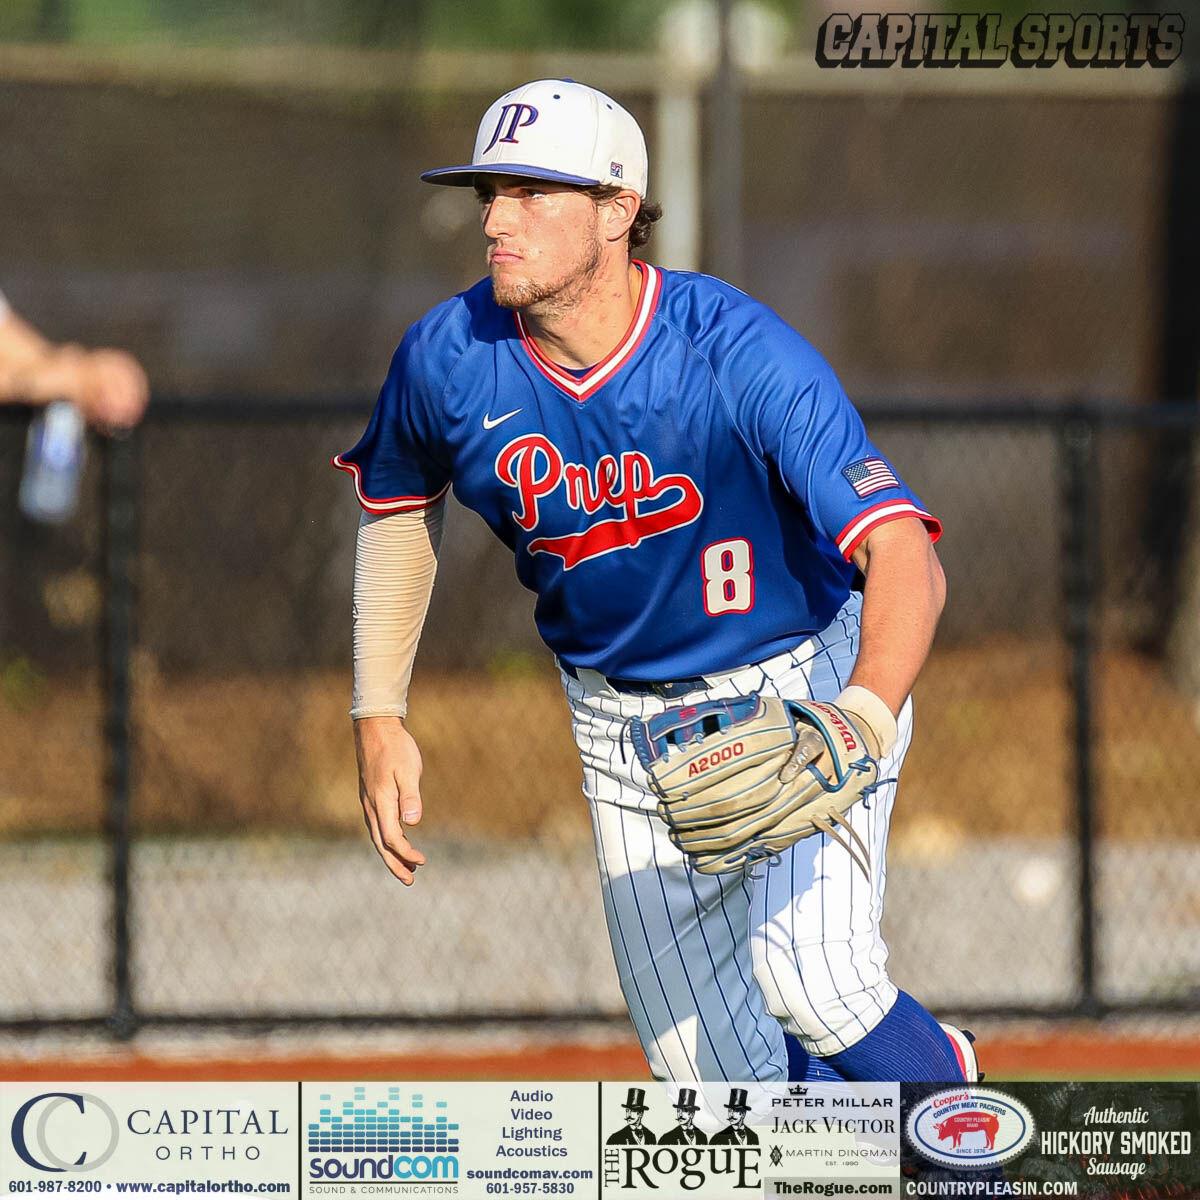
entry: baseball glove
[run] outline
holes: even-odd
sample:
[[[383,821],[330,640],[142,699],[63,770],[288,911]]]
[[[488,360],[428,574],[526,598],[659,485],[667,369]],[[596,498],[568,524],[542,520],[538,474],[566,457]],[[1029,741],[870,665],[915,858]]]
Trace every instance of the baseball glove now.
[[[690,857],[698,873],[727,873],[778,855],[797,841],[822,832],[840,843],[869,878],[867,847],[843,814],[878,786],[878,766],[859,727],[846,712],[829,703],[783,699],[752,693],[749,697],[708,701],[630,723],[631,741],[659,799],[657,807],[673,843]]]

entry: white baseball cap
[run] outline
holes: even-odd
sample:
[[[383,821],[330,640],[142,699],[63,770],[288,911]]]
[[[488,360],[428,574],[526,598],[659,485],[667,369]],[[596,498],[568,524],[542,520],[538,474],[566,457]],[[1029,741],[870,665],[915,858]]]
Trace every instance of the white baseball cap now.
[[[645,199],[648,181],[648,163],[644,137],[636,120],[618,103],[600,91],[568,79],[534,81],[504,94],[489,107],[478,128],[472,164],[424,171],[420,178],[426,182],[469,187],[477,174],[503,174],[587,186],[609,184],[631,188]]]

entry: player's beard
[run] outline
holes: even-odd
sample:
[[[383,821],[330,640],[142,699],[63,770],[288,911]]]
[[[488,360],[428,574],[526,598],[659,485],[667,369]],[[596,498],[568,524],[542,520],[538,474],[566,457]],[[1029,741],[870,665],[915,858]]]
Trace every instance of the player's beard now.
[[[494,301],[501,307],[530,311],[541,317],[569,309],[591,288],[602,260],[603,244],[598,235],[598,222],[593,209],[592,219],[580,244],[577,260],[564,268],[556,277],[541,281],[526,279],[507,280],[492,276]]]

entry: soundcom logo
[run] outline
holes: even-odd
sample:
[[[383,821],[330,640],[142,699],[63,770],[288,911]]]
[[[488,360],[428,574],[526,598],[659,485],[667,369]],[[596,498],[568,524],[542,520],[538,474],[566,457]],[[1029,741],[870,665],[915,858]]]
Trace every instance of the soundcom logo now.
[[[459,1124],[450,1120],[447,1101],[430,1099],[423,1093],[411,1093],[406,1106],[401,1104],[401,1088],[387,1086],[386,1098],[371,1102],[365,1086],[354,1086],[351,1099],[336,1103],[333,1091],[321,1093],[318,1120],[308,1122],[306,1133],[310,1180],[391,1182],[396,1184],[456,1181],[459,1177]]]
[[[93,1171],[104,1165],[116,1151],[119,1137],[119,1121],[111,1107],[95,1094],[53,1092],[38,1095],[25,1102],[16,1112],[11,1127],[11,1136],[14,1149],[21,1160],[37,1170],[54,1173],[77,1173]]]

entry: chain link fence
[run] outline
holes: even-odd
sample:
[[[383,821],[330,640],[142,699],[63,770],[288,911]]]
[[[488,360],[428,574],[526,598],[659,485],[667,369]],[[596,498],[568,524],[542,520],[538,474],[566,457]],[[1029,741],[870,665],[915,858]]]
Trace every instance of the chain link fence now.
[[[57,337],[136,348],[160,392],[287,396],[376,389],[401,330],[436,303],[476,281],[485,270],[477,207],[469,191],[422,185],[420,170],[459,160],[472,146],[477,118],[502,90],[539,69],[607,84],[648,133],[652,197],[662,198],[681,155],[658,84],[663,66],[651,57],[622,66],[609,59],[465,59],[419,71],[402,59],[309,57],[274,75],[270,56],[249,61],[231,52],[162,64],[14,61],[9,78],[0,52],[0,185],[7,202],[0,230],[1,285],[13,304]],[[1151,92],[1146,74],[1122,73],[1105,94],[988,92],[946,91],[947,71],[878,93],[828,90],[830,81],[782,74],[749,82],[743,104],[744,171],[710,162],[707,142],[689,152],[740,198],[744,272],[733,282],[768,303],[823,351],[853,396],[914,397],[956,405],[1003,394],[1050,401],[1077,394],[1113,400],[1189,395],[1195,379],[1164,388],[1158,362],[1176,320],[1180,345],[1193,344],[1196,279],[1189,225],[1196,207],[1200,98],[1187,90]],[[715,220],[708,194],[697,209],[703,265],[711,266]],[[648,248],[651,256],[688,217],[673,199]],[[699,130],[711,125],[715,101],[701,88]],[[1084,82],[1114,73],[1077,72]]]
[[[427,872],[416,889],[400,889],[377,860],[361,823],[349,723],[349,595],[357,506],[327,456],[355,442],[400,329],[483,271],[473,198],[418,183],[420,169],[461,159],[487,104],[522,77],[572,75],[613,91],[646,128],[652,165],[687,159],[672,75],[659,56],[354,53],[344,47],[73,50],[0,46],[1,285],[12,303],[55,338],[134,349],[161,392],[209,399],[158,401],[133,439],[94,446],[79,516],[60,528],[25,524],[15,506],[24,427],[17,413],[0,410],[0,1025],[96,1021],[127,1033],[140,1022],[617,1016],[621,1013],[566,707],[508,555],[474,516],[454,506],[414,685],[412,726],[425,756]],[[877,73],[869,89],[786,60],[743,79],[740,165],[696,142],[692,164],[720,185],[690,198],[701,261],[712,265],[720,191],[738,189],[744,285],[818,345],[868,412],[873,435],[944,522],[949,605],[917,694],[917,736],[901,788],[889,856],[887,927],[895,978],[938,1009],[1074,1013],[1195,1007],[1200,981],[1200,840],[1194,779],[1200,756],[1200,537],[1195,410],[1149,409],[1152,396],[1195,396],[1200,100],[1174,73],[1072,72],[1006,86],[998,73]],[[697,132],[712,126],[718,95],[701,79],[688,98]],[[1055,407],[1072,394],[1115,406],[1079,411]],[[652,197],[671,176],[653,166]],[[688,209],[672,202],[661,232]]]
[[[140,1022],[619,1016],[623,1011],[606,940],[579,768],[557,679],[506,551],[474,516],[454,505],[413,689],[411,725],[425,756],[427,869],[418,888],[401,889],[376,859],[360,819],[348,710],[349,599],[357,505],[327,455],[354,442],[366,414],[362,401],[297,403],[160,403],[134,439],[95,448],[79,519],[61,528],[31,527],[15,511],[22,424],[0,421],[1,628],[0,685],[0,955],[0,1023],[111,1019],[128,1029]],[[890,849],[886,925],[895,977],[940,1010],[1043,1013],[1189,1007],[1200,989],[1200,840],[1194,780],[1200,756],[1194,631],[1198,616],[1195,435],[1200,422],[1192,409],[938,411],[867,406],[873,436],[948,526],[941,547],[950,593],[939,641],[916,690],[918,731],[901,786]]]

